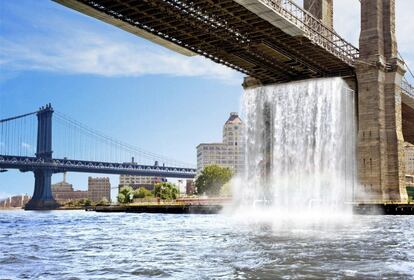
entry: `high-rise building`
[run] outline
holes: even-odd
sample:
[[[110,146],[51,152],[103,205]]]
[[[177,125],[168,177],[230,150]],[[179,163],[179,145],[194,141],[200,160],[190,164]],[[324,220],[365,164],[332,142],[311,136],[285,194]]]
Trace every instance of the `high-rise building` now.
[[[197,146],[197,172],[200,172],[206,166],[215,164],[224,167],[230,168],[233,172],[238,173],[242,172],[244,169],[244,158],[245,154],[244,147],[244,125],[241,119],[236,112],[231,112],[229,118],[225,123],[223,129],[223,138],[222,143],[202,143]]]
[[[98,202],[102,200],[103,199],[105,199],[109,201],[111,200],[111,188],[110,181],[108,177],[96,178],[88,177],[88,187],[89,199],[93,202]]]
[[[406,174],[413,175],[414,175],[414,145],[407,143],[405,143],[405,154],[406,164],[405,162],[406,168]]]

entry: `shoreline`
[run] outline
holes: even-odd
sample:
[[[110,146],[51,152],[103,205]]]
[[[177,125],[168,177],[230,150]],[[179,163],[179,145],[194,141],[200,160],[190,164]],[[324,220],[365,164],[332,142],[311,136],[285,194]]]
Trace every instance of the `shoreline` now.
[[[227,204],[214,203],[208,204],[195,204],[187,203],[189,204],[177,203],[163,203],[159,204],[136,204],[116,205],[98,206],[76,207],[62,207],[51,210],[44,210],[47,211],[51,211],[55,210],[60,211],[80,211],[78,210],[87,211],[91,211],[99,213],[118,213],[122,212],[127,213],[148,213],[171,214],[219,214]],[[353,215],[414,215],[414,204],[412,203],[401,204],[385,203],[360,203],[352,205]],[[0,211],[24,211],[24,208],[18,207],[12,207],[8,208],[0,208]]]

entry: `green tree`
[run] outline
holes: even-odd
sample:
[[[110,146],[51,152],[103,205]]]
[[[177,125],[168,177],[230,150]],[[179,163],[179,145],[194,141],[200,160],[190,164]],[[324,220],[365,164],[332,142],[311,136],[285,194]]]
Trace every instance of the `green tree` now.
[[[105,206],[110,205],[110,204],[109,200],[105,197],[104,197],[95,205],[100,206]]]
[[[138,189],[134,191],[133,197],[136,198],[143,198],[152,196],[152,192],[147,189],[143,187],[141,187],[139,188]]]
[[[125,200],[125,195],[121,193],[119,193],[117,197],[119,203],[123,204],[126,203]]]
[[[164,200],[172,199],[176,199],[179,195],[179,191],[177,187],[173,184],[168,182],[163,182],[155,185],[154,188],[153,192],[154,196]]]
[[[88,198],[89,199],[85,199],[83,202],[83,206],[91,206],[92,204],[91,200]]]
[[[230,180],[232,176],[232,172],[229,168],[221,167],[217,165],[209,165],[204,168],[201,173],[196,179],[195,184],[196,190],[198,194],[219,195],[222,187],[225,184]]]
[[[220,192],[220,196],[228,197],[232,195],[232,192],[231,185],[230,181],[226,183],[221,187]]]
[[[131,187],[127,186],[125,186],[121,188],[118,195],[118,202],[123,204],[132,202],[133,197],[134,193],[134,191]]]

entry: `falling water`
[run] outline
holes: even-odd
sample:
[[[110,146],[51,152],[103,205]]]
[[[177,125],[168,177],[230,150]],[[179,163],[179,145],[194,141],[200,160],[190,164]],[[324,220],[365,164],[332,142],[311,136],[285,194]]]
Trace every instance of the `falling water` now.
[[[335,213],[349,213],[348,205],[352,198],[355,180],[355,124],[354,93],[340,77],[332,79],[321,79],[260,87],[246,90],[243,100],[243,112],[246,123],[246,170],[238,201],[244,207],[249,204],[255,208],[264,208],[272,217],[283,216],[309,217],[309,215],[324,216]]]

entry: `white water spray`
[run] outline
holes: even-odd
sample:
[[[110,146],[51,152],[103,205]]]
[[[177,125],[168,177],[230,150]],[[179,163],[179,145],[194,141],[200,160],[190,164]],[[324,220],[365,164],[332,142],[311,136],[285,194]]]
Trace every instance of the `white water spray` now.
[[[243,113],[246,124],[246,170],[243,183],[237,187],[235,200],[242,210],[250,207],[263,210],[261,215],[268,215],[275,219],[290,219],[295,218],[308,220],[310,216],[318,218],[322,218],[352,213],[348,203],[352,200],[356,174],[355,165],[355,139],[356,131],[354,93],[340,77],[332,79],[321,79],[260,87],[246,90],[243,100]]]

